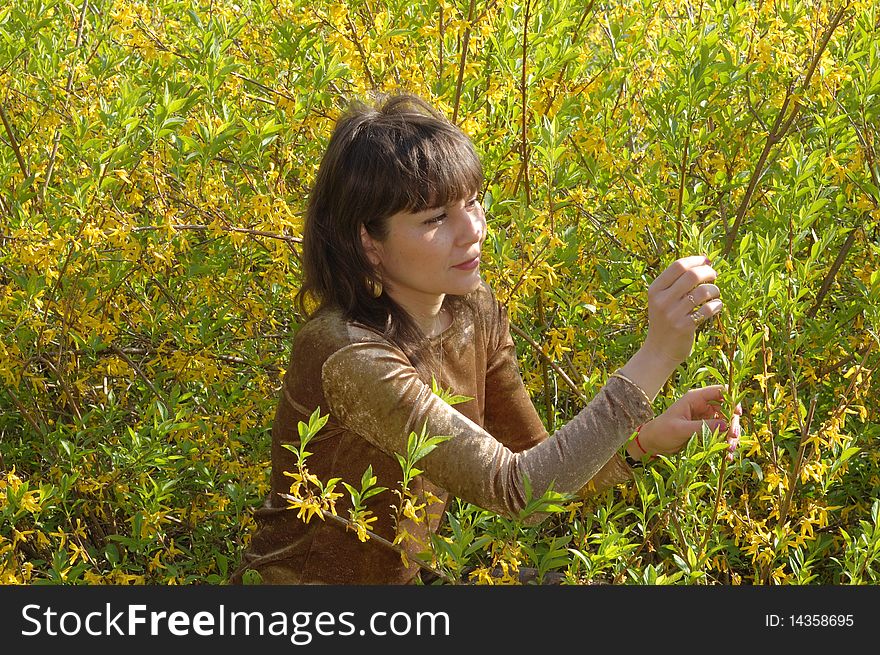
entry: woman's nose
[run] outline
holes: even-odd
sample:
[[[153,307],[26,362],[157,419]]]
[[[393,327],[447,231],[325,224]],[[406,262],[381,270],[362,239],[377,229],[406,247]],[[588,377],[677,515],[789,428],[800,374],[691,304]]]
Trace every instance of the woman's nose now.
[[[460,240],[468,244],[482,241],[486,228],[485,217],[482,208],[478,207],[469,211],[465,208],[462,209]]]

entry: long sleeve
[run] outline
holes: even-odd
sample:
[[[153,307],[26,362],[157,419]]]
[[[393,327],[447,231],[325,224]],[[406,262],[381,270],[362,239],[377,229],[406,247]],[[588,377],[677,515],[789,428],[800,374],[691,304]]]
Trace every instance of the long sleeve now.
[[[510,334],[508,317],[503,307],[495,301],[495,314],[492,333],[488,339],[490,351],[487,361],[484,428],[492,435],[513,451],[518,452],[534,446],[546,439],[548,434],[524,385],[516,358],[515,346]],[[620,455],[616,452],[577,493],[581,496],[599,493],[610,487],[632,479],[632,471]]]
[[[322,369],[323,389],[331,410],[342,426],[358,434],[387,454],[405,453],[408,434],[426,425],[430,435],[451,437],[422,460],[419,465],[428,480],[466,501],[509,516],[518,514],[526,503],[525,478],[530,480],[534,496],[540,496],[552,485],[555,490],[566,493],[577,493],[611,459],[637,426],[652,417],[651,407],[632,384],[618,378],[611,378],[588,405],[555,434],[520,452],[514,452],[503,444],[504,437],[497,438],[441,400],[423,382],[402,353],[391,345],[380,343],[359,343],[344,347],[328,358]]]

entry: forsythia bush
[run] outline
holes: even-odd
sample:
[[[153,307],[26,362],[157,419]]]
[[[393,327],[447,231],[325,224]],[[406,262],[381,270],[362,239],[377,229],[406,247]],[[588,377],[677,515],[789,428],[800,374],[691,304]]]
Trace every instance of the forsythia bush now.
[[[269,432],[290,342],[303,318],[295,313],[304,201],[334,120],[347,100],[379,91],[409,90],[434,102],[472,137],[484,160],[489,231],[482,271],[510,312],[526,382],[551,432],[581,407],[644,338],[647,286],[675,257],[707,253],[720,275],[725,312],[698,335],[695,353],[656,400],[658,412],[687,387],[727,383],[726,410],[743,403],[743,440],[731,463],[716,435],[701,435],[678,457],[656,459],[630,483],[583,502],[557,499],[543,523],[507,519],[456,501],[426,563],[443,581],[516,582],[525,566],[574,584],[860,584],[880,582],[880,453],[878,447],[880,280],[880,5],[874,0],[518,0],[348,0],[20,0],[0,10],[0,584],[221,583],[235,562],[268,487]],[[419,504],[402,489],[400,512],[418,520]],[[354,516],[352,538],[369,538],[369,518]]]

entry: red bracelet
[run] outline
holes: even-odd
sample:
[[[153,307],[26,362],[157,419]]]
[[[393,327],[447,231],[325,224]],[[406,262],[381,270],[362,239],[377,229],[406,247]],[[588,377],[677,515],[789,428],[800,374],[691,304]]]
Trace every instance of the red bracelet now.
[[[641,444],[639,440],[639,433],[641,429],[642,425],[640,425],[636,430],[636,435],[634,440],[638,447],[644,454],[648,454],[646,450]]]

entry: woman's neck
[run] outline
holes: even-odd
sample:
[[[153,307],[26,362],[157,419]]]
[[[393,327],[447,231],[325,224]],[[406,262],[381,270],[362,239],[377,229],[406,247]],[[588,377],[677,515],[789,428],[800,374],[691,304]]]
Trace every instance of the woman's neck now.
[[[430,338],[439,334],[448,327],[451,322],[447,312],[443,311],[443,301],[446,295],[412,298],[402,298],[392,291],[389,295],[405,310],[419,327],[423,334]]]

